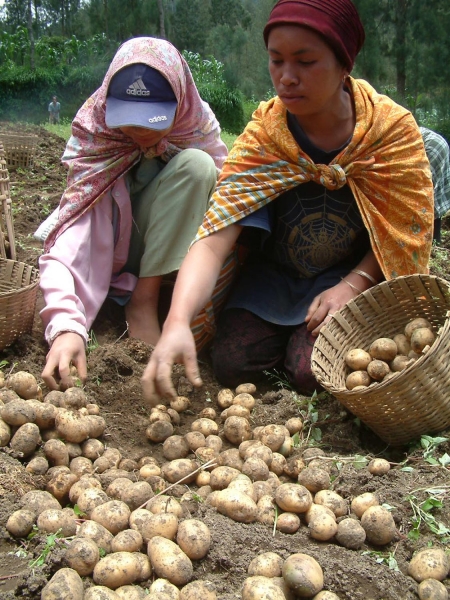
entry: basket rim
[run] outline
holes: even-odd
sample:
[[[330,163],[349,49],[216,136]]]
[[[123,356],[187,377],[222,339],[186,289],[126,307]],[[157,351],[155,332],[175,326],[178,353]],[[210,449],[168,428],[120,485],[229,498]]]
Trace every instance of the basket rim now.
[[[32,277],[35,278],[29,284],[10,290],[6,292],[0,292],[0,300],[6,299],[19,293],[24,293],[31,290],[39,285],[40,279],[39,269],[33,266],[23,262],[12,259],[8,259],[0,256],[0,263],[14,263],[21,266],[23,265],[31,270]]]

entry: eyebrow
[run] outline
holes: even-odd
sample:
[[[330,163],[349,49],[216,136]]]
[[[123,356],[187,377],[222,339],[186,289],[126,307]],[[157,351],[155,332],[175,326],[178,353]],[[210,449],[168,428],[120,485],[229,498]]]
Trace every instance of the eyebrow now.
[[[312,50],[309,48],[303,48],[305,49],[300,49],[292,53],[294,56],[303,54],[308,52]],[[279,51],[272,48],[268,47],[268,51],[278,55],[279,55],[283,54]]]

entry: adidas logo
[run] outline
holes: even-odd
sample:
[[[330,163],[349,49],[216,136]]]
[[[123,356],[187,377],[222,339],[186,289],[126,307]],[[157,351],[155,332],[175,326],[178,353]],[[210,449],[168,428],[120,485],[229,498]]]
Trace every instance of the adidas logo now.
[[[140,78],[132,84],[127,88],[126,92],[128,95],[139,96],[150,96],[150,92],[145,86],[141,78]]]

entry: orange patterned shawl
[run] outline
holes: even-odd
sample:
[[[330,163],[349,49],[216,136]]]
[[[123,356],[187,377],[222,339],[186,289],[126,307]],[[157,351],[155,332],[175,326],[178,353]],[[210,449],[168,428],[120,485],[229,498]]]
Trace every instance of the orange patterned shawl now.
[[[378,94],[367,82],[349,77],[348,81],[355,102],[356,124],[351,143],[328,165],[316,165],[299,148],[287,126],[286,110],[278,97],[261,103],[244,131],[236,141],[225,163],[210,207],[199,230],[195,241],[238,221],[270,202],[286,190],[308,181],[314,181],[330,189],[338,189],[348,184],[355,198],[370,237],[372,248],[386,279],[414,273],[427,273],[432,241],[434,212],[431,174],[420,131],[411,113],[384,95]]]

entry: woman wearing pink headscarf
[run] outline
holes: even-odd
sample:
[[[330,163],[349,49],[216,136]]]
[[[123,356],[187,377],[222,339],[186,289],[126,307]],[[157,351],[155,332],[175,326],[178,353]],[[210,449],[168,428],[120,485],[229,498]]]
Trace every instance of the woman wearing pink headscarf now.
[[[47,385],[52,389],[70,384],[70,365],[74,364],[82,381],[86,378],[85,346],[90,328],[107,295],[124,305],[129,335],[156,344],[160,334],[158,315],[159,290],[163,276],[177,271],[201,222],[227,152],[226,145],[221,141],[219,124],[210,108],[200,97],[187,64],[175,47],[165,40],[143,37],[126,41],[116,53],[100,87],[79,110],[72,124],[72,134],[61,162],[68,167],[67,187],[60,202],[57,221],[42,229],[46,252],[40,258],[41,287],[45,303],[41,315],[50,349],[42,376]]]

